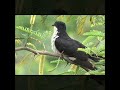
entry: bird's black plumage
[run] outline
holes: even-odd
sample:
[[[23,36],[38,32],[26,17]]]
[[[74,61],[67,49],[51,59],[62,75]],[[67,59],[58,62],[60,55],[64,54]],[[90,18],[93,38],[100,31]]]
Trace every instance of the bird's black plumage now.
[[[55,30],[54,31],[56,35],[53,36],[53,39],[56,39],[52,41],[54,41],[54,46],[57,51],[61,53],[63,53],[63,55],[67,57],[69,60],[68,62],[78,65],[79,65],[92,70],[94,70],[97,68],[89,61],[89,57],[90,58],[95,61],[98,61],[98,58],[93,57],[89,55],[82,51],[77,51],[78,48],[86,48],[86,46],[85,46],[81,43],[69,37],[67,33],[66,32],[66,27],[65,23],[60,21],[56,21],[53,26],[57,29]]]

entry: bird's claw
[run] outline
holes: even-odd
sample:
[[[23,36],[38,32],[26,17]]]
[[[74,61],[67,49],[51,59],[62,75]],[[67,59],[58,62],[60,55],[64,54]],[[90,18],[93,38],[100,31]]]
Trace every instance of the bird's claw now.
[[[34,54],[34,56],[39,54],[39,52],[37,50]]]

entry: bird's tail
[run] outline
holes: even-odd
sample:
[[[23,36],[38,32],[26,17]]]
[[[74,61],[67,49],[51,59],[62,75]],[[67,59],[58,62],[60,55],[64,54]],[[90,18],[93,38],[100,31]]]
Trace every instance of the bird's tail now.
[[[89,55],[89,58],[96,62],[97,62],[102,59],[106,59],[104,57],[95,55],[96,54],[91,54],[93,55]]]
[[[91,70],[97,70],[97,68],[88,60],[84,61],[80,60],[77,61],[80,61],[76,64],[79,64],[81,66]]]
[[[90,56],[89,57],[90,59],[96,62],[98,62],[100,59],[101,58]]]

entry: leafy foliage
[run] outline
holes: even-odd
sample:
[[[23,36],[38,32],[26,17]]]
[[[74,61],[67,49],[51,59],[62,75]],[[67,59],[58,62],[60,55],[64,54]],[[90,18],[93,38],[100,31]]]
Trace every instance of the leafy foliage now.
[[[87,32],[82,35],[94,36],[104,37],[104,33],[100,31],[94,30],[89,31],[91,32]]]
[[[83,42],[83,44],[88,44],[85,46],[90,46],[91,44],[91,47],[88,47],[84,49],[82,48],[78,48],[79,51],[83,51],[91,55],[93,54],[97,54],[95,55],[105,57],[105,33],[101,31],[97,30],[91,30],[88,32],[86,32],[82,35],[86,35],[87,37]],[[94,71],[91,71],[84,74],[88,75],[92,74],[97,75],[104,75],[105,73],[105,60],[99,60],[101,61],[94,64],[97,66],[98,70]],[[97,45],[96,43],[92,43],[92,46],[90,41],[94,39],[98,40],[97,41]],[[99,21],[99,24],[94,24],[97,25],[101,25],[104,23],[101,24]],[[91,27],[93,26],[92,24]]]
[[[82,19],[79,15],[78,17],[77,24],[78,34],[79,34],[83,32],[83,27],[85,23],[87,16],[82,17]]]
[[[29,28],[21,26],[16,26],[17,29],[25,32],[29,34],[34,35],[38,37],[43,39],[44,37],[45,39],[46,34],[49,34],[51,32],[47,31],[42,34],[38,31],[34,31]]]
[[[65,22],[67,26],[67,33],[73,38],[84,44],[84,45],[88,47],[85,49],[78,48],[78,50],[82,50],[91,55],[94,53],[98,56],[106,57],[105,56],[105,16],[103,15],[16,15],[15,21],[15,39],[15,45],[16,49],[18,47],[25,46],[38,50],[46,50],[52,52],[51,47],[51,37],[53,32],[53,28],[51,25],[57,20]],[[15,67],[16,75],[38,75],[36,74],[45,75],[92,75],[90,74],[99,75],[104,75],[105,73],[105,60],[103,59],[99,61],[101,62],[91,62],[97,66],[98,70],[87,72],[83,69],[80,67],[73,65],[67,64],[67,62],[58,58],[47,56],[45,57],[41,55],[39,57],[38,55],[36,56],[27,51],[18,51],[20,52],[16,52],[15,55],[16,60]]]

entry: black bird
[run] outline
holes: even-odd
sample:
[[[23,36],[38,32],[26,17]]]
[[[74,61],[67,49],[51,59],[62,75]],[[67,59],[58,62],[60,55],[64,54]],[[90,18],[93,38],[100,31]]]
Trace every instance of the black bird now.
[[[90,61],[89,59],[91,59],[95,61],[98,61],[99,59],[99,58],[91,56],[82,51],[77,51],[78,48],[86,48],[86,46],[85,46],[81,43],[69,37],[67,33],[66,32],[66,27],[65,23],[60,21],[56,21],[53,26],[54,26],[54,32],[51,40],[52,48],[53,49],[55,53],[62,54],[64,58],[65,57],[66,59],[64,60],[68,60],[66,61],[72,64],[79,65],[83,67],[88,69],[93,70],[97,69]]]

